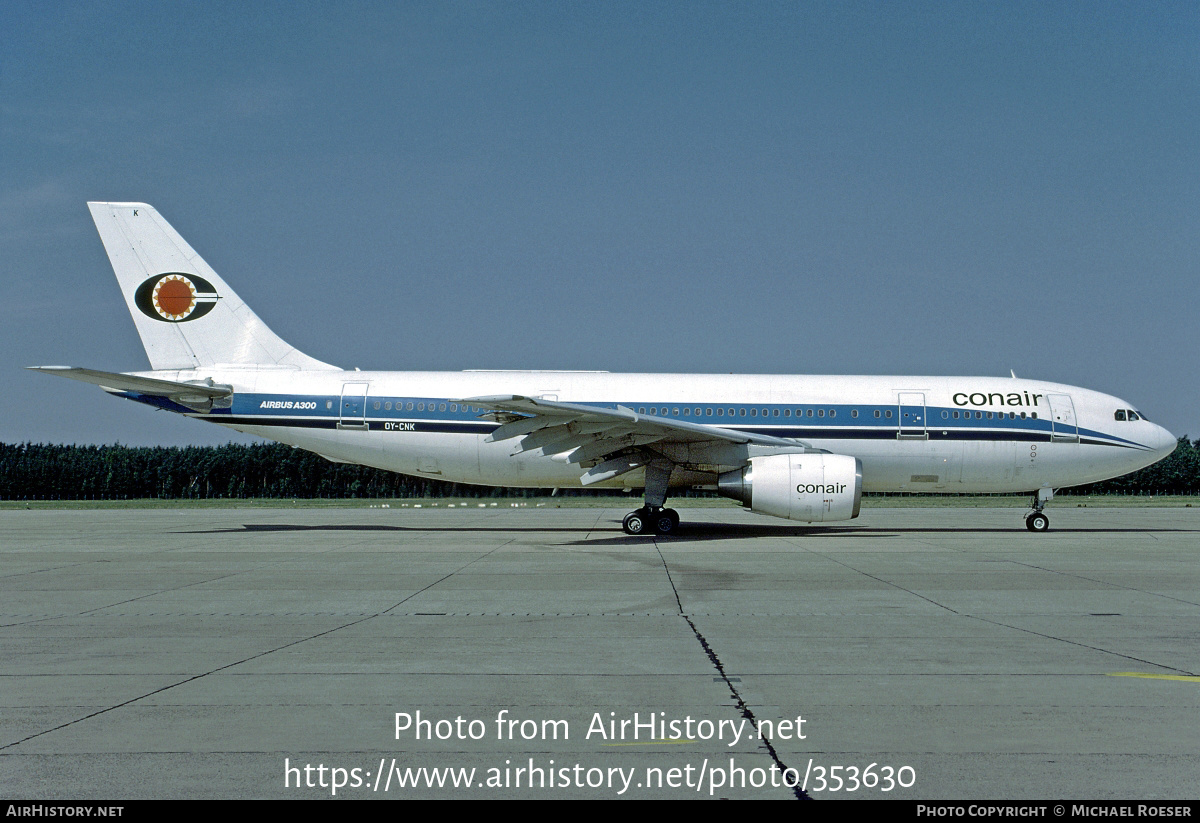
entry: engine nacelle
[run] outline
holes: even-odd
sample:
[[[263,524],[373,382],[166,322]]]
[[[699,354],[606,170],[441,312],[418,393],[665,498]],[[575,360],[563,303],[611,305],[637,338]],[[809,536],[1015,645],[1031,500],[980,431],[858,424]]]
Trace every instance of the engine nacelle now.
[[[782,454],[751,458],[747,467],[719,475],[718,489],[720,494],[740,501],[753,511],[787,519],[809,522],[849,520],[859,515],[862,491],[862,465],[860,460],[849,455],[815,454]]]

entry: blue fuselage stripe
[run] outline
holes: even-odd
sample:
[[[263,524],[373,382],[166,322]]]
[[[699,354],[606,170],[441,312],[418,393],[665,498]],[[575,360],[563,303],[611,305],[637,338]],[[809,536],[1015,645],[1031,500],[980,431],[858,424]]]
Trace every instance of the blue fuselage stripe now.
[[[924,434],[931,440],[1050,442],[1056,434],[1078,435],[1080,442],[1143,449],[1148,447],[1108,433],[1072,426],[1055,428],[1051,420],[1025,412],[987,412],[946,407],[901,407],[891,404],[788,404],[688,404],[686,416],[682,404],[618,403],[586,403],[611,410],[620,405],[664,418],[784,438],[834,440],[895,439],[898,434]],[[477,434],[490,433],[498,424],[478,418],[486,409],[457,404],[443,398],[369,397],[339,416],[343,406],[342,396],[319,396],[236,394],[231,408],[200,414],[165,398],[125,392],[122,396],[162,408],[217,423],[242,426],[336,429],[339,423],[366,423],[369,430]],[[899,416],[906,409],[922,409],[922,418],[901,423]]]

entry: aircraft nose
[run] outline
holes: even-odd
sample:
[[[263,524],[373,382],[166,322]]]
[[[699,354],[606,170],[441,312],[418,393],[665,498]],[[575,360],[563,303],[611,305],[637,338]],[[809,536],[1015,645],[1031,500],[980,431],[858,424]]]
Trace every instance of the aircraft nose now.
[[[1151,444],[1155,452],[1161,457],[1165,457],[1172,453],[1179,443],[1176,437],[1170,432],[1162,426],[1154,425],[1154,431],[1151,438]]]

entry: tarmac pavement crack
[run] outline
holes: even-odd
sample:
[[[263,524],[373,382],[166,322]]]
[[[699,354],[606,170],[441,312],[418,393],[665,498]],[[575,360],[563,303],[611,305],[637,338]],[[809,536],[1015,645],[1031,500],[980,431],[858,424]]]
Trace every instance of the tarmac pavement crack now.
[[[596,518],[592,525],[589,528],[584,540],[589,540],[593,532],[595,532],[602,518],[605,514],[604,510],[600,510],[597,514]]]
[[[387,614],[409,600],[430,589],[515,541],[515,538],[506,541],[469,561],[435,581],[410,594],[387,608],[335,627],[253,654],[241,659],[186,678],[75,719],[29,735],[19,740],[0,745],[0,752],[43,736],[72,726],[181,686],[324,636],[346,629]]]
[[[379,613],[370,616],[363,619],[370,619],[387,614],[418,595],[434,587],[464,570],[475,563],[485,559],[497,551],[515,542],[516,538],[512,538],[489,550],[483,554],[471,560],[434,582],[413,593]]]
[[[214,582],[245,573],[252,570],[243,570],[181,585],[176,587],[150,592],[146,594],[124,600],[106,604],[82,611],[70,614],[58,614],[10,624],[0,624],[0,628],[5,628],[28,625],[42,622],[82,617],[105,609],[112,608],[156,596],[185,589],[190,587]]]
[[[124,600],[106,604],[76,613],[52,615],[10,624],[0,624],[0,629],[34,624],[42,622],[81,617],[103,610],[172,592],[176,592],[195,586],[202,585],[261,570],[270,566],[292,561],[294,558],[289,556],[262,562],[248,568],[166,589],[159,590]],[[166,555],[179,550],[173,549],[152,552],[150,556]],[[325,554],[335,550],[327,549],[316,554]],[[106,559],[94,562],[111,562]]]
[[[1157,592],[1149,591],[1135,587],[1089,577],[1081,574],[1053,569],[1043,567],[1010,559],[1004,559],[1005,562],[1050,573],[1101,584],[1128,591],[1132,591],[1154,597],[1159,597],[1193,606],[1200,606],[1200,603]]]
[[[10,574],[0,575],[0,580],[6,580],[18,577],[40,574],[75,567],[89,565],[96,563],[106,563],[111,561],[102,559],[98,560],[83,561],[56,566],[48,567]]]
[[[710,661],[729,690],[737,708],[743,718],[750,723],[752,728],[758,729],[758,720],[742,696],[734,682],[726,672],[724,666],[716,652],[688,614],[683,609],[678,590],[673,580],[669,566],[656,539],[654,545],[658,553],[676,601],[680,615],[688,625]],[[782,774],[788,770],[769,738],[761,736],[760,741]],[[811,798],[798,783],[792,789],[797,800],[810,800]]]
[[[1119,657],[1124,659],[1191,676],[1196,676],[1193,672],[1175,667],[1059,636],[1046,633],[973,614],[958,611],[901,585],[856,568],[851,565],[820,552],[815,552],[802,546],[797,546],[801,549],[820,556],[859,574],[883,584],[897,589],[927,602],[957,616],[1055,641]]]
[[[167,589],[155,591],[125,600],[99,606],[76,613],[46,616],[10,624],[0,624],[0,629],[34,624],[42,622],[81,617],[106,609],[131,603],[168,593],[180,591],[193,586],[202,585],[261,570],[270,566],[294,561],[294,557],[289,556],[263,562],[244,569]],[[169,549],[151,553],[155,556],[167,554],[178,551],[178,549]],[[326,554],[333,551],[345,549],[345,545],[337,548],[326,549],[314,554]],[[60,568],[68,568],[75,565],[88,565],[84,564],[72,564]],[[95,562],[106,563],[110,560],[100,560]]]

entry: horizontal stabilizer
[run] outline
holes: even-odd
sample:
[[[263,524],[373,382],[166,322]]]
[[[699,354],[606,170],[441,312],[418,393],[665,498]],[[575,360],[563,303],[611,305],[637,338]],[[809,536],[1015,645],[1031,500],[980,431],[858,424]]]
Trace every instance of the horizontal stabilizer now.
[[[228,403],[217,402],[232,398],[233,386],[215,383],[211,379],[201,382],[180,382],[67,366],[28,367],[32,370],[90,383],[109,391],[134,392],[144,395],[165,397],[175,402],[198,411],[209,411],[215,406],[228,407]]]

